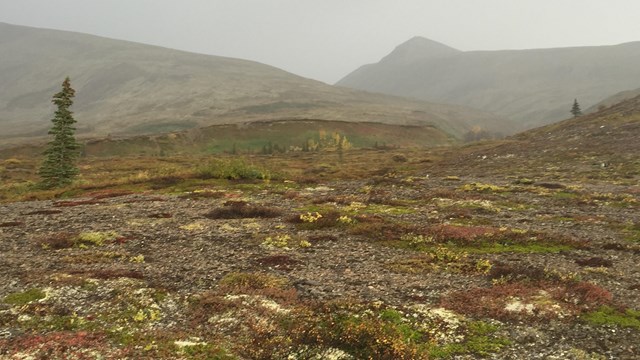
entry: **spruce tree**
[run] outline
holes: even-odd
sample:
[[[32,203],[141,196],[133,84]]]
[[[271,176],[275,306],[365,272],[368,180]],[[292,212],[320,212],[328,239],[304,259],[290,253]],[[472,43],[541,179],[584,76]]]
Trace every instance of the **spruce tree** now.
[[[576,118],[582,115],[582,114],[579,103],[578,104],[577,99],[574,99],[574,102],[571,111],[570,111],[572,115]]]
[[[78,154],[79,145],[74,136],[75,131],[73,113],[68,109],[72,106],[75,91],[71,86],[69,77],[67,77],[62,84],[62,90],[54,95],[51,102],[57,106],[52,121],[53,125],[49,132],[53,137],[44,153],[45,159],[40,168],[39,174],[42,179],[41,185],[46,188],[58,187],[70,184],[78,174],[78,170],[75,164]]]

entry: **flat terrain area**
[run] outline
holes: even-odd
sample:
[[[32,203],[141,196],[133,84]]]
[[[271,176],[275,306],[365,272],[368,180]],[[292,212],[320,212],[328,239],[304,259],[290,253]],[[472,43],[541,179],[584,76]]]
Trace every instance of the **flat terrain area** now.
[[[221,156],[216,162],[206,158],[89,158],[80,162],[83,178],[76,187],[57,191],[28,191],[20,184],[34,174],[35,162],[16,159],[4,160],[5,176],[18,185],[3,190],[5,202],[0,208],[0,357],[8,359],[41,358],[328,359],[425,359],[429,358],[562,359],[637,359],[640,355],[640,240],[638,166],[637,155],[597,158],[586,152],[549,157],[517,153],[528,141],[523,138],[451,149],[413,150],[385,149],[243,157]]]

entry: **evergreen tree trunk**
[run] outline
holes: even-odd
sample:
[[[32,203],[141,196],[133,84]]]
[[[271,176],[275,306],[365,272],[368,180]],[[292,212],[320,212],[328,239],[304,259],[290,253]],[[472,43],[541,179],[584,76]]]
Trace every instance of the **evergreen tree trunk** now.
[[[76,122],[72,115],[73,114],[69,109],[73,103],[73,98],[75,95],[75,90],[71,87],[69,78],[67,77],[62,84],[62,90],[53,96],[52,101],[57,107],[52,120],[53,125],[49,132],[53,137],[44,153],[45,159],[40,168],[39,174],[42,179],[41,185],[46,188],[58,187],[70,184],[78,174],[78,170],[74,163],[79,154],[78,153],[79,144],[75,141],[75,127],[73,126]]]

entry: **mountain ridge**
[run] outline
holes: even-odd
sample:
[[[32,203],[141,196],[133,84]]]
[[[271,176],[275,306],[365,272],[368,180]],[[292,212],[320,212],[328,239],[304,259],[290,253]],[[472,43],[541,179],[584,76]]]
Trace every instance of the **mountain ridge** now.
[[[617,92],[640,86],[640,69],[636,65],[640,59],[640,42],[628,42],[616,45],[516,50],[484,50],[453,52],[446,56],[433,58],[420,58],[402,63],[393,63],[382,60],[377,63],[362,66],[335,84],[341,86],[431,101],[461,104],[493,112],[510,119],[509,124],[523,130],[543,125],[569,117],[569,109],[575,97],[586,108]],[[386,57],[393,57],[393,52]]]

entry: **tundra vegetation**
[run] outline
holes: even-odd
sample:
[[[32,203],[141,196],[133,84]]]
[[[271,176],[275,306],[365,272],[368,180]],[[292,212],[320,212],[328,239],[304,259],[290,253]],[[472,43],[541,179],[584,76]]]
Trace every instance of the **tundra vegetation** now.
[[[80,157],[77,164],[80,174],[75,182],[52,190],[37,188],[39,158],[16,156],[1,159],[3,183],[0,188],[0,246],[2,250],[0,281],[0,355],[7,358],[276,359],[419,359],[492,358],[633,359],[640,355],[640,273],[637,265],[640,254],[640,192],[637,136],[640,130],[638,111],[613,109],[507,139],[441,148],[347,148],[308,152],[156,156]]]

